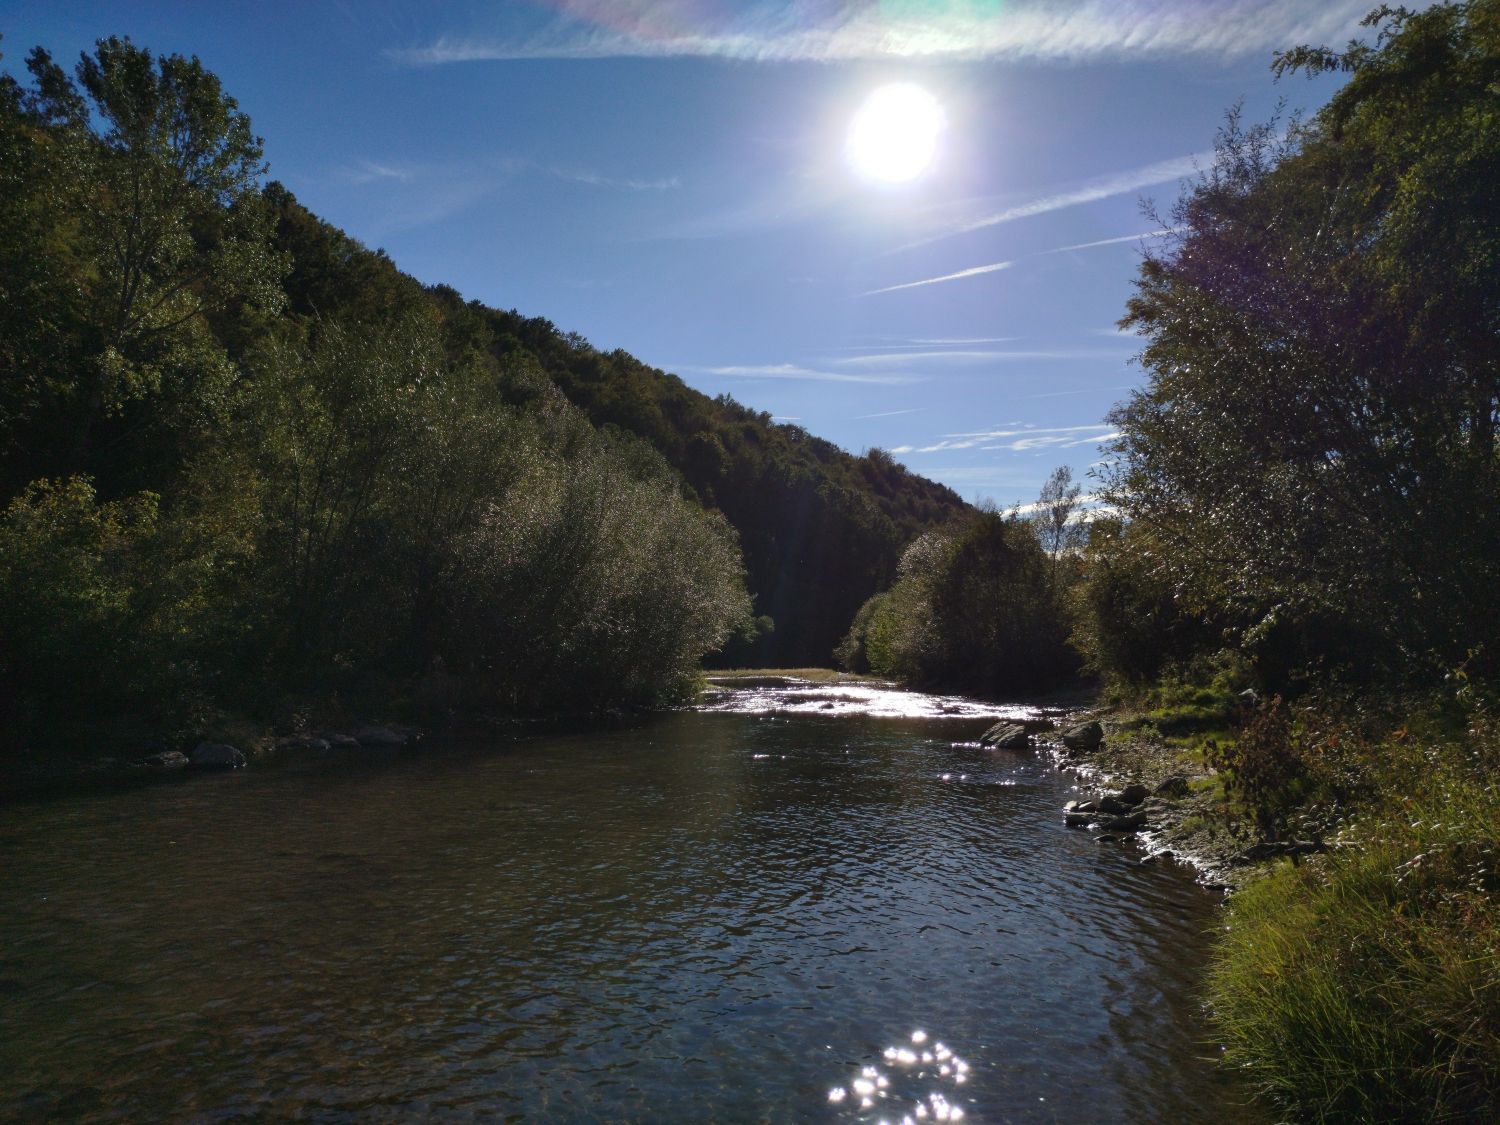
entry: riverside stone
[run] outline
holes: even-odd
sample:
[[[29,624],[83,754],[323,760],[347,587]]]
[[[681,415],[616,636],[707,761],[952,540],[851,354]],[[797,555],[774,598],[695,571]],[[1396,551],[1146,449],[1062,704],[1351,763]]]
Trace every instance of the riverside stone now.
[[[990,727],[979,739],[980,744],[1006,750],[1019,750],[1030,747],[1030,737],[1025,727],[1019,723],[999,722]]]
[[[1063,743],[1068,749],[1086,751],[1095,749],[1103,742],[1103,728],[1096,720],[1068,728],[1062,734]]]
[[[190,757],[190,764],[196,769],[235,769],[244,767],[247,763],[244,754],[235,747],[225,744],[202,741],[194,747]]]
[[[1159,797],[1178,798],[1186,796],[1190,789],[1188,779],[1179,775],[1175,775],[1168,778],[1156,787],[1154,794]]]

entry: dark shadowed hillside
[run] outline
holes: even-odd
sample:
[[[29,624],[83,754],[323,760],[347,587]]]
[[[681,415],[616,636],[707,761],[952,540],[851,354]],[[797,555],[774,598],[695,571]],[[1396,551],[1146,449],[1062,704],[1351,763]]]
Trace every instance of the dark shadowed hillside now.
[[[549,321],[467,302],[448,286],[422,287],[379,252],[372,252],[312,215],[276,184],[266,190],[278,213],[278,244],[290,257],[293,269],[285,284],[294,311],[376,321],[427,305],[440,311],[451,348],[486,352],[507,365],[536,366],[600,427],[617,427],[645,439],[679,472],[705,506],[720,510],[739,533],[760,630],[731,642],[715,663],[785,665],[825,663],[863,600],[891,583],[902,551],[920,532],[947,522],[967,506],[951,489],[910,473],[878,448],[856,457],[796,426],[772,424],[769,414],[749,409],[727,395],[711,398],[620,350],[601,352],[575,333],[561,331]]]

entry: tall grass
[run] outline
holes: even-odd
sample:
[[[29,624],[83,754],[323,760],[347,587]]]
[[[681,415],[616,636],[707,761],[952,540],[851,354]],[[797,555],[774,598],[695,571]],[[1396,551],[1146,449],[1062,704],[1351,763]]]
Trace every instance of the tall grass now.
[[[1421,749],[1400,741],[1385,743],[1378,768],[1383,802],[1346,826],[1334,851],[1316,862],[1284,866],[1233,898],[1209,983],[1211,1007],[1227,1043],[1226,1061],[1249,1072],[1264,1094],[1297,1121],[1500,1121],[1500,794],[1500,738],[1472,730],[1458,745]]]

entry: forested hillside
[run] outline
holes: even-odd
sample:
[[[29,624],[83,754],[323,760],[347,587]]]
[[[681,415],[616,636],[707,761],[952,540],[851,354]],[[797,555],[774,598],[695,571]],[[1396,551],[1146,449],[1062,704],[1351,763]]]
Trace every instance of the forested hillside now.
[[[278,215],[277,244],[293,264],[285,286],[293,311],[301,316],[335,311],[368,322],[390,316],[394,310],[429,306],[439,311],[449,337],[503,363],[532,362],[599,427],[619,428],[646,440],[677,470],[703,505],[721,511],[738,532],[751,593],[760,625],[730,644],[717,662],[775,665],[824,664],[862,601],[892,580],[903,548],[924,531],[945,524],[967,507],[952,490],[907,471],[878,448],[856,457],[796,426],[780,424],[726,396],[711,398],[621,350],[603,352],[545,319],[485,307],[442,285],[423,289],[385,258],[317,219],[274,183],[265,192]]]
[[[558,712],[662,701],[682,689],[702,659],[824,662],[859,603],[890,577],[907,541],[964,506],[950,491],[910,475],[878,451],[859,458],[725,399],[712,400],[621,352],[603,353],[543,320],[486,308],[444,287],[424,288],[387,259],[315,217],[266,176],[262,144],[234,100],[198,62],[110,38],[67,71],[39,47],[27,59],[28,81],[0,73],[0,697],[0,725],[13,748],[67,739],[67,728],[127,716],[147,729],[191,731],[216,713],[270,713],[290,700],[403,700],[412,707]]]

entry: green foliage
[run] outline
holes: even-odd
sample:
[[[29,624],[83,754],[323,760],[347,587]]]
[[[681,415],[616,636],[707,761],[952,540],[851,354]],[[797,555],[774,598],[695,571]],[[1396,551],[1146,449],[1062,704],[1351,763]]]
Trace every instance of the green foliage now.
[[[143,718],[165,734],[207,729],[222,710],[277,712],[288,697],[337,710],[336,699],[411,699],[417,706],[537,711],[586,710],[675,700],[693,683],[698,661],[736,632],[752,645],[772,636],[769,617],[752,620],[735,531],[720,513],[704,510],[669,462],[637,432],[680,452],[689,433],[706,480],[739,471],[738,452],[701,420],[720,409],[620,352],[603,358],[579,338],[424,287],[304,209],[278,184],[257,191],[262,149],[244,114],[196,59],[153,55],[123,39],[102,39],[69,75],[39,48],[30,58],[31,85],[0,77],[0,494],[10,501],[0,532],[0,711],[8,744],[60,744],[72,715]],[[832,538],[848,530],[834,512],[866,513],[863,498],[814,473],[798,478]],[[604,405],[592,421],[553,381],[589,367]]]
[[[993,695],[1039,686],[1073,673],[1078,664],[1066,641],[1065,605],[1055,586],[1053,561],[1043,552],[1029,526],[992,512],[979,512],[960,525],[921,536],[903,555],[895,585],[862,607],[839,650],[847,667],[857,671],[862,660],[872,672],[919,685]]]
[[[34,733],[41,720],[83,706],[117,703],[131,697],[140,642],[134,594],[148,566],[149,543],[157,528],[157,497],[149,494],[100,505],[89,481],[75,476],[63,481],[37,481],[9,504],[0,523],[0,686],[0,707],[10,741],[21,742]]]
[[[280,306],[284,260],[270,248],[269,213],[255,188],[262,167],[260,145],[244,115],[196,59],[154,55],[125,39],[109,38],[81,57],[72,79],[40,47],[27,59],[34,85],[25,90],[11,79],[0,103],[0,252],[6,344],[0,346],[0,468],[11,491],[37,476],[86,471],[108,495],[138,490],[188,456],[216,422],[235,369],[227,348]]]
[[[1284,69],[1348,67],[1352,78],[1323,111],[1282,138],[1274,124],[1244,129],[1234,114],[1220,137],[1216,163],[1174,209],[1167,250],[1146,260],[1124,323],[1144,333],[1150,384],[1115,412],[1120,456],[1107,480],[1111,501],[1141,530],[1139,543],[1162,560],[1170,596],[1225,629],[1255,660],[1264,681],[1284,687],[1308,671],[1430,679],[1500,627],[1500,605],[1491,594],[1500,578],[1500,463],[1495,440],[1500,397],[1494,362],[1500,330],[1500,230],[1500,111],[1493,93],[1500,71],[1496,0],[1476,0],[1416,12],[1384,11],[1379,42],[1338,55],[1304,48],[1282,57]],[[1109,640],[1095,646],[1105,661],[1144,671],[1141,658],[1108,651]],[[1129,584],[1156,601],[1147,581]]]
[[[1074,627],[1072,641],[1084,657],[1088,668],[1131,693],[1139,692],[1176,668],[1182,668],[1222,644],[1222,632],[1212,626],[1212,609],[1194,597],[1175,550],[1167,549],[1146,522],[1097,519],[1090,523],[1087,542],[1080,556],[1080,576],[1072,591]]]
[[[1382,791],[1396,795],[1392,807],[1376,808],[1344,834],[1342,847],[1317,861],[1282,868],[1235,894],[1210,983],[1210,1008],[1228,1043],[1226,1060],[1253,1077],[1268,1097],[1298,1121],[1478,1121],[1495,1119],[1500,1108],[1500,810],[1492,780],[1500,755],[1494,730],[1478,730],[1459,745],[1422,750],[1407,739],[1378,747]]]
[[[878,448],[857,458],[793,425],[774,425],[767,414],[750,410],[726,395],[711,399],[621,351],[603,353],[542,319],[469,306],[467,315],[482,316],[493,355],[530,357],[596,425],[613,424],[646,440],[664,456],[704,505],[721,511],[737,530],[757,615],[770,617],[782,627],[725,652],[719,662],[768,665],[813,664],[827,661],[861,603],[893,580],[903,548],[925,530],[939,526],[966,509],[953,491],[908,473]],[[444,309],[455,311],[456,295],[436,293]]]
[[[472,705],[530,710],[652,702],[672,692],[747,614],[732,531],[681,497],[675,479],[656,453],[629,436],[601,434],[555,393],[519,407],[506,402],[507,388],[528,378],[471,352],[452,360],[431,314],[409,314],[380,330],[314,321],[308,341],[290,337],[270,341],[256,357],[246,384],[239,440],[250,447],[264,505],[259,595],[275,628],[266,643],[277,661],[312,679],[336,668],[343,676],[418,676],[436,667],[459,679]]]

